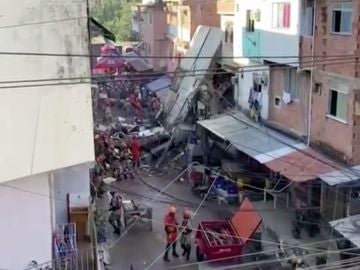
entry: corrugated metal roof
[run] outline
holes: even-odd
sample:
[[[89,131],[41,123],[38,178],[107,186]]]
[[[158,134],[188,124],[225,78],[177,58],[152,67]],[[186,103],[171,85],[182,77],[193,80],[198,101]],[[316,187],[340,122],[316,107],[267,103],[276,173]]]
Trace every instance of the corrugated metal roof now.
[[[156,92],[164,89],[169,87],[171,84],[171,80],[167,77],[162,77],[149,83],[145,86],[152,92]]]
[[[330,225],[344,237],[354,244],[355,246],[360,248],[360,240],[359,235],[360,229],[359,231],[360,225],[360,214],[359,214],[357,215],[356,215],[344,218],[329,222]]]
[[[349,184],[355,181],[359,181],[360,179],[360,165],[351,168],[347,168],[340,170],[338,170],[324,174],[323,174],[318,177],[332,187],[334,185]]]
[[[320,174],[326,173],[334,170],[333,166],[327,164],[332,164],[332,162],[319,154],[311,148],[307,148],[302,151],[296,151],[284,156],[266,163],[264,165],[271,169],[272,171],[277,172],[284,176],[290,180],[298,182],[303,182],[319,178]]]
[[[273,131],[263,130],[259,128],[253,127],[241,120],[245,117],[240,113],[232,113],[227,115],[221,115],[214,119],[200,121],[197,123],[215,134],[219,137],[230,142],[234,147],[255,159],[261,163],[265,163],[281,157],[298,150],[295,149],[303,149],[307,147],[305,145]]]

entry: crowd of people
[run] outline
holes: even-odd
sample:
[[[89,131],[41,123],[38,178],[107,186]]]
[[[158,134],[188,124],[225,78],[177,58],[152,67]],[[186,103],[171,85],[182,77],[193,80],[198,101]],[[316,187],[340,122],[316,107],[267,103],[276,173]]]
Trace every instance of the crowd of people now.
[[[136,81],[126,80],[120,80],[115,77],[111,77],[105,82],[100,82],[98,83],[100,93],[105,94],[106,98],[103,100],[102,105],[103,117],[101,120],[108,125],[114,121],[112,112],[115,107],[119,110],[121,110],[124,117],[128,119],[131,119],[137,122],[141,121],[145,118],[153,118],[159,110],[161,105],[160,101],[156,94],[150,92],[140,83]]]

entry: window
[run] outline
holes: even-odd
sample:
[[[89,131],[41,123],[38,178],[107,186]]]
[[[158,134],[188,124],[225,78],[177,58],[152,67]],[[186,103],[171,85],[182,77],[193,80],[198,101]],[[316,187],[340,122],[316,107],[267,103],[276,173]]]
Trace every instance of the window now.
[[[330,115],[342,120],[345,121],[347,120],[347,96],[345,93],[332,89],[330,89],[329,112]]]
[[[291,99],[298,99],[299,97],[299,92],[297,72],[296,68],[287,68],[287,66],[284,70],[284,91],[290,93]]]
[[[226,22],[225,31],[225,42],[227,43],[231,43],[232,45],[233,41],[233,23],[231,22]]]
[[[275,28],[289,28],[290,26],[290,6],[291,6],[289,2],[283,2],[279,3],[273,3],[272,10],[272,27]]]
[[[247,10],[246,13],[246,31],[249,32],[254,32],[255,21],[252,16],[252,12],[251,10]]]
[[[350,2],[340,2],[338,3],[334,3],[332,7],[332,17],[331,28],[333,33],[337,33],[348,34],[352,32],[352,3]]]
[[[314,13],[314,0],[304,0],[302,9],[301,18],[301,34],[305,36],[312,36],[313,34]]]

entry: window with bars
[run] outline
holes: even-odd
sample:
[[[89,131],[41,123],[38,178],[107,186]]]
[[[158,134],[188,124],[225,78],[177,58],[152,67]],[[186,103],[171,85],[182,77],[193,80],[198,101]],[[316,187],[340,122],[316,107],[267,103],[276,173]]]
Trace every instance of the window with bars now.
[[[273,3],[272,10],[272,27],[275,28],[290,28],[290,22],[291,4],[288,2],[279,2],[277,3]]]

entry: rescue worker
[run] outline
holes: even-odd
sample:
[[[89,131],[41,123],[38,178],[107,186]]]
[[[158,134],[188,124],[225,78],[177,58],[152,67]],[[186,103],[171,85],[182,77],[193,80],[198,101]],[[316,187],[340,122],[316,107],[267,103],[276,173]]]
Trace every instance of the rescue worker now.
[[[183,215],[183,220],[181,225],[181,229],[182,233],[181,234],[180,243],[183,250],[182,256],[186,256],[186,258],[187,262],[190,258],[191,250],[191,234],[192,230],[190,222],[190,211],[189,209],[185,209]]]
[[[123,215],[123,210],[122,199],[121,195],[113,191],[110,193],[112,197],[110,203],[110,207],[109,211],[111,211],[110,217],[109,218],[109,222],[112,226],[114,229],[114,233],[121,235],[121,227],[123,223],[122,221]]]
[[[169,210],[169,213],[165,216],[164,223],[165,230],[166,234],[166,247],[164,257],[164,261],[169,262],[168,253],[171,247],[172,247],[172,253],[173,257],[179,257],[179,256],[176,251],[176,249],[177,231],[178,223],[176,219],[176,208],[175,206],[171,206]]]
[[[141,147],[140,142],[137,136],[133,136],[130,146],[130,149],[131,151],[134,164],[134,167],[140,167],[140,151]]]

